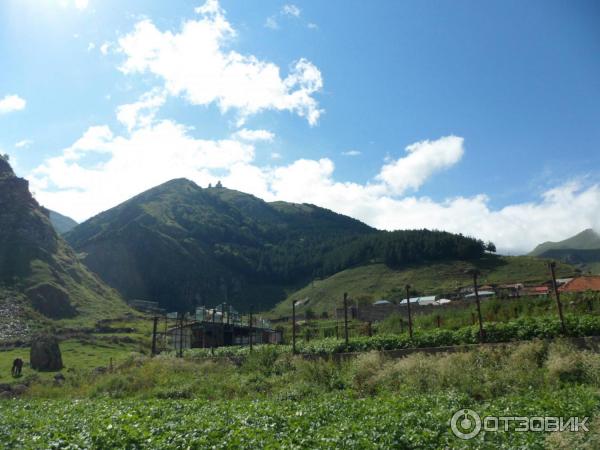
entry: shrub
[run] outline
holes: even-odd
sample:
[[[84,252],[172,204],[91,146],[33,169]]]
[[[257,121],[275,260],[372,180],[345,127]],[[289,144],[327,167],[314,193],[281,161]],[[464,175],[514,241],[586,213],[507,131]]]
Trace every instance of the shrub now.
[[[319,386],[328,390],[340,390],[345,388],[346,384],[343,379],[343,372],[337,364],[331,360],[306,360],[298,356],[295,360],[295,365],[296,371],[295,380],[307,383],[314,386]]]
[[[583,383],[585,380],[585,371],[583,361],[579,352],[569,344],[562,342],[555,342],[550,345],[549,349],[548,358],[546,362],[547,374],[550,382],[561,383]]]
[[[378,387],[380,381],[379,377],[384,363],[384,359],[380,353],[372,350],[371,352],[359,355],[351,364],[351,373],[352,385],[359,393],[366,394],[374,394]]]

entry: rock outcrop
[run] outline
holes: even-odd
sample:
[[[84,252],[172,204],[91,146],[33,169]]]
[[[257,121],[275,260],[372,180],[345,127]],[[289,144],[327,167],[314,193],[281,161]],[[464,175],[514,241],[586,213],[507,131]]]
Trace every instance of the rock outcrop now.
[[[0,155],[0,298],[23,298],[22,307],[30,307],[50,319],[61,319],[73,317],[88,310],[96,315],[97,319],[113,317],[117,314],[129,311],[119,295],[94,275],[80,262],[75,253],[55,230],[48,217],[49,211],[38,204],[29,191],[29,184],[27,180],[17,177],[6,158]],[[0,321],[0,338],[6,334],[2,328],[5,321]]]
[[[40,335],[35,337],[32,341],[30,353],[30,364],[32,369],[40,371],[57,371],[63,368],[62,356],[57,338],[49,335]]]

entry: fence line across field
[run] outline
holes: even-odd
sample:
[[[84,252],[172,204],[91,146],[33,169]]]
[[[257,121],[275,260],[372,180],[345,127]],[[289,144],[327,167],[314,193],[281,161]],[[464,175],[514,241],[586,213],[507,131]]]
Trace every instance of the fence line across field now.
[[[177,312],[153,316],[152,355],[168,349],[176,350],[179,356],[183,356],[183,349],[188,348],[215,348],[223,346],[239,345],[272,344],[292,343],[292,352],[296,353],[296,343],[298,339],[309,341],[313,339],[330,338],[343,339],[348,346],[350,337],[363,336],[372,336],[378,333],[379,326],[374,323],[382,320],[364,320],[359,311],[358,304],[350,306],[351,300],[348,294],[344,293],[340,302],[343,308],[336,308],[335,323],[324,323],[315,321],[316,317],[308,318],[306,313],[300,318],[296,309],[307,301],[292,300],[291,330],[286,330],[290,318],[283,318],[277,321],[279,325],[275,328],[272,322],[254,315],[251,306],[249,314],[240,314],[229,304],[223,303],[213,308],[198,307],[193,314]],[[411,309],[410,285],[406,284],[406,299],[399,305],[382,305],[389,307],[387,316],[397,313],[401,333],[408,332],[412,339],[413,332],[423,328],[444,328],[447,321],[453,322],[451,329],[466,325],[479,325],[479,342],[485,342],[485,321],[495,322],[498,317],[495,312],[483,314],[479,296],[478,271],[471,269],[475,304],[466,300],[453,301],[451,305],[415,305],[416,311]],[[563,333],[566,333],[563,310],[554,270],[554,265],[551,261],[548,266],[552,281],[553,292]],[[513,312],[509,309],[503,312],[504,319],[520,316],[520,309],[517,302]],[[591,313],[595,307],[588,300],[588,309]],[[448,313],[463,310],[462,314],[448,315]],[[523,297],[507,300],[519,302]],[[357,323],[354,319],[363,319]]]

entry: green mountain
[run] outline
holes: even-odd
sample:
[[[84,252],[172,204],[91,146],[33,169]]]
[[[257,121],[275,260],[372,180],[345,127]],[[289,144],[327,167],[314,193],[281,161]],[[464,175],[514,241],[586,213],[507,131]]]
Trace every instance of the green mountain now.
[[[79,224],[74,220],[57,212],[48,209],[49,213],[49,218],[51,223],[55,229],[59,234],[64,234],[73,229],[73,228]]]
[[[581,271],[585,272],[600,273],[600,234],[592,229],[587,229],[568,239],[558,242],[546,242],[537,246],[529,255],[559,260],[576,265]]]
[[[370,304],[379,299],[398,300],[406,298],[405,291],[406,283],[411,285],[411,295],[440,295],[454,292],[458,287],[471,285],[473,279],[466,273],[467,269],[475,267],[480,271],[479,285],[523,282],[534,283],[547,281],[550,277],[546,260],[528,256],[511,257],[507,256],[485,255],[484,257],[470,261],[442,261],[425,264],[416,264],[401,268],[395,269],[380,263],[367,265],[342,271],[326,278],[312,281],[301,289],[293,293],[284,301],[278,304],[270,313],[271,317],[291,316],[292,301],[302,301],[296,310],[302,314],[307,308],[319,315],[325,311],[330,316],[341,306],[344,292],[348,292],[352,302],[365,302]],[[557,269],[557,276],[572,276],[576,269],[572,266],[559,262]]]
[[[18,310],[36,312],[50,319],[66,319],[66,324],[75,321],[93,321],[95,317],[108,318],[129,310],[117,292],[107,286],[80,262],[71,248],[56,232],[50,222],[47,211],[38,204],[29,192],[28,181],[16,177],[7,160],[0,156],[0,302],[5,306],[18,304]]]
[[[79,225],[64,237],[80,253],[87,265],[126,298],[156,301],[169,310],[190,310],[196,305],[212,306],[225,301],[245,311],[251,304],[257,309],[269,309],[285,298],[287,294],[316,276],[326,276],[347,268],[375,261],[382,261],[391,266],[427,259],[480,257],[484,252],[483,242],[448,233],[423,230],[392,232],[378,231],[356,220],[313,205],[281,202],[268,203],[251,195],[222,187],[202,188],[185,179],[176,179],[149,190]]]
[[[545,242],[537,246],[530,254],[532,256],[541,256],[551,250],[600,250],[600,234],[590,228],[585,230],[570,238],[557,242]]]

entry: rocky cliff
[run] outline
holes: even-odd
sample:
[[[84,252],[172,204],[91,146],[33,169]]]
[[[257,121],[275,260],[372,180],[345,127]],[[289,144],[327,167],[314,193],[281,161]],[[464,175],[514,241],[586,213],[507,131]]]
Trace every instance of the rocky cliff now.
[[[50,319],[63,319],[87,317],[91,320],[99,320],[128,310],[119,295],[88,270],[78,259],[75,253],[53,228],[48,217],[49,211],[40,206],[30,193],[28,182],[16,176],[7,160],[0,156],[0,292],[16,293],[17,297],[24,298],[27,305]]]

